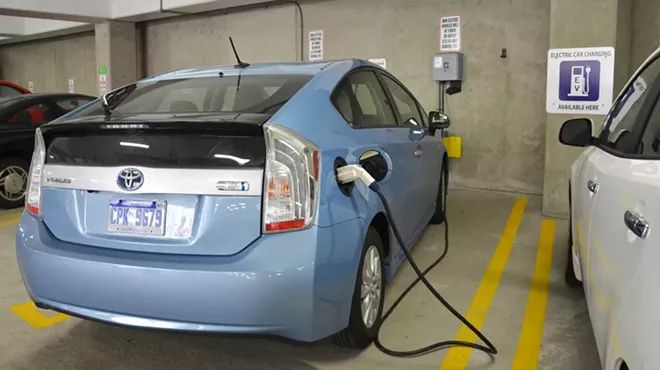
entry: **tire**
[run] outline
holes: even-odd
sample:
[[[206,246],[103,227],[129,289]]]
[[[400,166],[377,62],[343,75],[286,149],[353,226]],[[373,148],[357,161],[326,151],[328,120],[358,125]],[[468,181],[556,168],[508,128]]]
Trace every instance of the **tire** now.
[[[441,224],[445,221],[445,208],[447,192],[448,184],[448,170],[447,161],[443,160],[441,175],[436,202],[436,207],[435,212],[431,219],[428,223],[436,225]]]
[[[21,207],[24,203],[28,177],[29,165],[28,161],[15,157],[11,157],[0,160],[0,209],[9,209]]]
[[[382,321],[382,315],[384,302],[385,270],[384,256],[382,243],[378,233],[373,227],[369,227],[363,246],[352,300],[349,323],[347,328],[335,335],[334,341],[337,346],[345,348],[359,349],[363,349],[369,346],[376,337]],[[363,283],[365,279],[369,277],[364,270],[365,264],[375,260],[373,258],[373,253],[377,253],[378,260],[376,264],[365,266],[378,266],[380,269],[380,276],[374,278],[370,285],[371,288],[376,288],[371,292],[377,292],[377,295],[368,295],[365,299],[372,298],[377,302],[378,306],[368,321],[370,325],[363,318],[362,301]]]
[[[573,249],[572,210],[572,200],[570,188],[569,184],[569,225],[568,250],[568,256],[566,265],[565,276],[565,281],[568,286],[575,288],[582,286],[582,282],[579,281],[575,275],[573,259],[573,254],[572,247]]]

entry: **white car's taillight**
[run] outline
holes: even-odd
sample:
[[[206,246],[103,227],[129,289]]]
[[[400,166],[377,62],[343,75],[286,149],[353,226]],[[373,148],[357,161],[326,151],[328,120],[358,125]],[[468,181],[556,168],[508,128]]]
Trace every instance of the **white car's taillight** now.
[[[35,144],[29,171],[27,192],[26,193],[26,210],[31,213],[37,216],[41,214],[41,184],[43,168],[45,160],[45,146],[41,130],[37,127],[35,135]]]
[[[315,217],[318,205],[320,162],[320,151],[315,145],[296,133],[282,126],[272,124],[264,126],[266,146],[266,156],[263,216],[265,233],[304,229],[311,225]]]

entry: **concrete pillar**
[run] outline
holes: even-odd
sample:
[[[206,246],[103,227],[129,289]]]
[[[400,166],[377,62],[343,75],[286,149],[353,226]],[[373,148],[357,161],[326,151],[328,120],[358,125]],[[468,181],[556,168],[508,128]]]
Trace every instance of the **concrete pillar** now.
[[[629,77],[630,67],[631,20],[632,10],[631,0],[551,0],[550,27],[550,48],[597,47],[611,46],[615,48],[615,88],[614,95],[616,96]],[[571,165],[583,150],[561,145],[558,141],[558,133],[563,122],[571,118],[584,117],[586,115],[547,114],[544,182],[543,195],[543,213],[552,216],[566,217],[568,213],[568,177]],[[586,116],[594,120],[597,131],[604,118],[602,115]]]
[[[138,74],[137,54],[136,49],[137,45],[136,40],[136,29],[134,23],[117,21],[106,21],[106,22],[95,25],[96,55],[97,71],[97,80],[98,90],[100,95],[115,88],[128,84],[137,80]]]

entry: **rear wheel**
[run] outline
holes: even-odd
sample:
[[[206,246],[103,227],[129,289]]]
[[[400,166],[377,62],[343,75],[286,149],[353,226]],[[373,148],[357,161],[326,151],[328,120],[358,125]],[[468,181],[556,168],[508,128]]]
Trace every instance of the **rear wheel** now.
[[[573,235],[572,224],[573,226],[572,217],[572,200],[570,186],[569,184],[569,227],[568,250],[568,254],[565,273],[565,280],[567,284],[571,287],[578,287],[582,284],[577,278],[575,274],[573,259]]]
[[[15,157],[0,160],[0,208],[5,209],[16,208],[21,207],[24,203],[25,192],[27,187],[28,173],[29,164],[23,159]]]
[[[433,216],[430,221],[430,224],[442,224],[445,220],[445,209],[447,192],[448,184],[448,170],[447,161],[443,160],[441,172],[441,177],[439,183],[438,192],[436,202],[436,207],[435,212]]]
[[[346,348],[363,349],[370,345],[376,337],[380,326],[384,302],[385,269],[383,247],[378,232],[371,226],[364,241],[352,302],[348,327],[334,337],[334,341],[337,346]]]

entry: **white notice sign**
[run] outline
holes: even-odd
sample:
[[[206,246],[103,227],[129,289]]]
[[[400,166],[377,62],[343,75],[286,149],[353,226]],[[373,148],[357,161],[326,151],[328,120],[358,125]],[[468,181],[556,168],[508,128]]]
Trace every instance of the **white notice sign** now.
[[[99,77],[99,91],[100,95],[103,95],[107,93],[108,92],[107,87],[107,76],[104,74],[100,74]]]
[[[440,44],[440,52],[457,52],[461,50],[461,23],[459,15],[450,15],[448,16],[441,17],[440,22],[439,34]]]
[[[548,53],[548,59],[546,109],[548,113],[563,114],[607,114],[611,107],[613,96],[614,68],[615,51],[613,47],[596,47],[593,48],[550,49]]]
[[[309,32],[309,46],[308,44],[309,52],[309,61],[323,61],[323,46],[324,48],[323,42],[324,30],[314,30]]]
[[[29,81],[28,84],[28,90],[33,93],[34,91],[34,85],[33,81]]]
[[[75,93],[75,84],[74,79],[69,79],[68,82],[68,92],[71,93]]]
[[[385,58],[371,58],[373,59],[369,59],[368,61],[377,65],[384,69],[386,69],[387,62]]]

